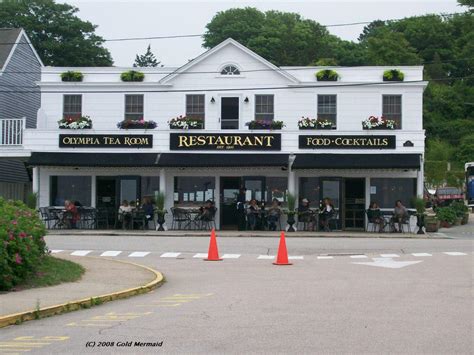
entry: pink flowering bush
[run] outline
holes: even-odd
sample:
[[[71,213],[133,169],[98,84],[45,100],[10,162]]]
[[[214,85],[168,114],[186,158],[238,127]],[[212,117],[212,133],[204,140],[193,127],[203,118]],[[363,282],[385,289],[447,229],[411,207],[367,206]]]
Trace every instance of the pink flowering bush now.
[[[46,231],[44,225],[39,218],[36,212],[28,207],[20,201],[6,201],[0,197],[0,290],[5,291],[22,282],[25,278],[34,273],[36,269],[41,263],[44,256],[48,254],[44,238]]]

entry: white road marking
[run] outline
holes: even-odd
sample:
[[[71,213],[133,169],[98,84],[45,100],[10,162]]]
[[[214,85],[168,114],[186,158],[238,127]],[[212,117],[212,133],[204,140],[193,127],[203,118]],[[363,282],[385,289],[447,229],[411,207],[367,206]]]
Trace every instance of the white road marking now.
[[[304,256],[288,256],[288,259],[291,260],[303,260],[304,258]]]
[[[225,259],[237,259],[242,255],[240,254],[225,254],[220,258]]]
[[[380,256],[383,258],[396,258],[401,257],[397,254],[381,254]]]
[[[89,250],[77,250],[79,251],[75,251],[70,254],[70,255],[77,256],[85,256],[93,251]]]
[[[317,259],[333,259],[333,256],[317,256]]]
[[[100,256],[107,256],[112,257],[117,256],[123,252],[121,251],[107,251],[103,252]]]
[[[208,256],[208,254],[206,253],[198,253],[194,255],[193,258],[207,258]]]
[[[458,252],[444,252],[444,254],[452,256],[458,256],[467,255],[466,253]]]
[[[276,258],[276,256],[268,255],[259,255],[257,259],[261,259],[268,260],[272,259],[272,260]]]
[[[368,258],[366,255],[351,255],[350,258],[357,259]]]
[[[65,250],[51,250],[52,255],[53,254],[59,253]]]
[[[413,256],[419,257],[432,256],[432,254],[426,253],[412,253]]]
[[[165,258],[176,258],[182,253],[176,252],[165,252],[167,253],[163,253],[160,257]]]
[[[149,252],[132,252],[132,253],[127,256],[130,257],[144,257],[149,254],[151,253]]]
[[[418,261],[396,261],[391,258],[372,258],[373,262],[353,262],[353,264],[365,265],[386,268],[398,269],[404,267],[422,262],[422,260]]]

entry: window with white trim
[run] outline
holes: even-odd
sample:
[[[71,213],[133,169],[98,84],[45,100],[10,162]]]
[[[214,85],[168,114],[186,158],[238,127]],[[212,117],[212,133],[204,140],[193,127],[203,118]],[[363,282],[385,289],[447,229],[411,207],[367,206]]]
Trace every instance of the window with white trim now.
[[[63,98],[63,118],[78,118],[82,116],[82,95],[64,95]]]
[[[274,118],[274,95],[255,95],[255,120],[264,121],[272,121]]]
[[[240,70],[234,65],[226,65],[221,71],[221,75],[230,75],[228,76],[236,75],[240,75]]]
[[[186,117],[196,119],[201,121],[204,128],[205,114],[205,94],[191,94],[186,96]]]
[[[332,122],[332,126],[336,128],[337,120],[337,95],[318,95],[318,99],[317,114],[318,119],[324,119]]]
[[[144,119],[144,94],[125,95],[125,120],[139,120]]]
[[[383,100],[382,107],[382,115],[385,119],[392,120],[396,121],[396,128],[401,128],[402,120],[402,95],[382,95]]]

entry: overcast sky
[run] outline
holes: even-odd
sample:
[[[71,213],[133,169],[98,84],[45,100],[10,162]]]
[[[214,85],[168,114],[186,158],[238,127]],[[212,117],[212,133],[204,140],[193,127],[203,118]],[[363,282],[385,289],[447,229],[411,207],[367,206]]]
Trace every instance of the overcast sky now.
[[[377,19],[394,19],[431,13],[451,13],[464,11],[457,4],[456,0],[380,0],[367,1],[335,0],[330,1],[314,0],[298,0],[288,1],[270,0],[250,1],[226,0],[195,1],[127,0],[61,0],[80,8],[79,17],[98,25],[97,33],[106,39],[204,33],[206,25],[216,13],[230,8],[252,6],[264,11],[272,9],[289,12],[296,12],[305,18],[314,20],[324,25],[369,21]],[[127,41],[121,42],[106,42],[105,46],[110,50],[116,66],[131,66],[137,53],[144,53],[149,42],[158,59],[166,66],[179,66],[203,52],[201,37],[195,38]],[[355,26],[329,27],[330,32],[346,40],[356,40],[364,25]]]

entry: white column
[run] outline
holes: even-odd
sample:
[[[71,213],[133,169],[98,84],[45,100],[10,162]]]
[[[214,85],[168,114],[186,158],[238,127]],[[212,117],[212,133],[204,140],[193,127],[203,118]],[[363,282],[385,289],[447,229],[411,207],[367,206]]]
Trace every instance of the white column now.
[[[424,192],[424,160],[422,155],[420,158],[420,168],[417,172],[417,197],[422,198],[423,198]]]
[[[296,196],[296,176],[295,172],[290,169],[288,171],[288,192],[293,195]]]
[[[40,207],[40,190],[39,186],[40,182],[40,169],[39,167],[35,167],[33,168],[32,187],[32,192],[37,194],[37,198],[36,205],[37,208]]]
[[[96,182],[97,180],[95,175],[91,175],[91,207],[95,208],[96,207],[97,193],[97,187]]]
[[[365,180],[365,209],[367,210],[371,201],[371,193],[370,188],[371,184],[370,181],[370,177],[366,177]],[[364,213],[364,230],[366,225],[367,227],[367,215],[368,214]]]
[[[217,212],[215,218],[216,227],[219,231],[220,229],[220,218],[221,212],[220,208],[221,208],[220,204],[221,200],[220,191],[220,174],[215,174],[215,203],[217,210]]]

